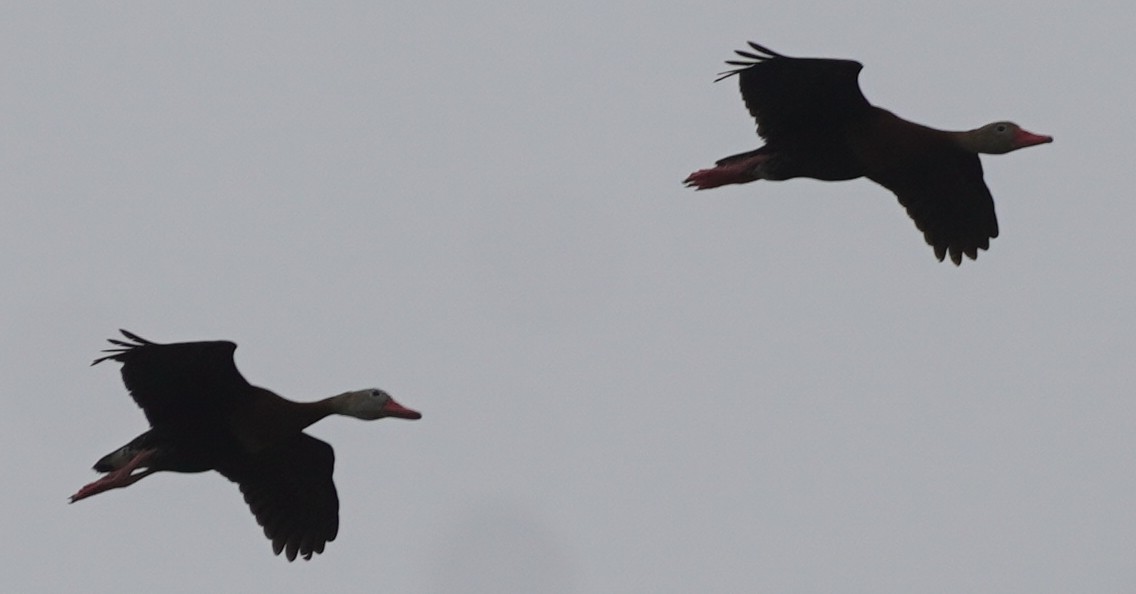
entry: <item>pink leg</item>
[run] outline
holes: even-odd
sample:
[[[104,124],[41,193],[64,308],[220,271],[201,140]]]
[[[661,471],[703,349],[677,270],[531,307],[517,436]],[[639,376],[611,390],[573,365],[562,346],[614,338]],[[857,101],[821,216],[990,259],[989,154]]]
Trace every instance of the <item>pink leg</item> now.
[[[708,189],[730,184],[741,184],[751,182],[760,178],[755,169],[768,159],[769,155],[757,155],[746,159],[717,166],[710,169],[699,170],[689,175],[683,182],[689,187],[694,187],[698,190]]]
[[[87,484],[70,497],[70,504],[99,493],[117,488],[123,488],[131,485],[154,472],[154,469],[148,469],[132,476],[132,472],[150,460],[157,451],[152,449],[141,451],[124,466],[105,475],[97,481]]]

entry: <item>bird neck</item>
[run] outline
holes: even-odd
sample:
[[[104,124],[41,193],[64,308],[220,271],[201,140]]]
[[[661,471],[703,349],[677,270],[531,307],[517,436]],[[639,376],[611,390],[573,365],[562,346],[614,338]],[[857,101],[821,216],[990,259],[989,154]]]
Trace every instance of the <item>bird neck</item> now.
[[[332,397],[312,402],[298,402],[283,400],[288,410],[284,416],[291,420],[287,423],[293,431],[299,432],[330,415],[340,413],[340,407],[336,397]]]
[[[955,131],[947,133],[958,146],[969,152],[977,154],[987,152],[982,133],[981,133],[982,128],[978,129],[963,131]]]
[[[246,435],[251,441],[248,446],[254,449],[294,435],[336,411],[334,397],[312,402],[296,402],[282,397],[268,390],[258,389],[258,397],[234,430],[239,435]]]
[[[313,424],[330,415],[337,414],[347,414],[348,402],[347,395],[343,394],[311,402],[298,402],[287,399],[265,389],[257,388],[251,405],[245,412],[233,418],[231,429],[244,448],[251,453],[272,447],[284,440],[291,439]]]

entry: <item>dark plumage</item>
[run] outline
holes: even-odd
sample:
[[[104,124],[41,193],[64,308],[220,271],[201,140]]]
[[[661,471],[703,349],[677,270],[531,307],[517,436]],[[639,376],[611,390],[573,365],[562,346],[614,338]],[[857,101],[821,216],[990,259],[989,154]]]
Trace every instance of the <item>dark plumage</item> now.
[[[91,364],[112,360],[122,363],[122,380],[152,426],[150,430],[96,462],[95,470],[107,474],[82,488],[70,499],[74,502],[107,490],[126,487],[157,471],[200,472],[214,469],[237,484],[277,554],[284,552],[290,561],[300,555],[307,559],[323,551],[326,543],[336,537],[338,530],[338,498],[333,480],[334,454],[331,446],[302,432],[304,428],[330,414],[342,414],[368,420],[389,417],[417,419],[422,415],[398,404],[382,390],[372,389],[349,392],[314,402],[300,403],[287,400],[265,389],[250,385],[238,371],[232,357],[237,345],[226,341],[156,344],[124,330],[123,335],[132,342],[110,339],[117,346]]]
[[[767,143],[760,148],[721,159],[714,168],[695,171],[684,182],[698,190],[765,179],[775,181],[801,177],[835,181],[866,177],[893,191],[941,262],[948,253],[957,266],[965,255],[975,260],[978,250],[989,248],[989,240],[999,235],[992,197],[984,181],[978,153],[999,154],[1052,141],[1052,137],[1033,134],[1010,122],[996,122],[971,131],[947,132],[909,122],[869,103],[858,87],[859,61],[788,57],[751,42],[752,51],[737,51],[743,59],[726,62],[737,67],[721,74],[717,81],[737,75],[744,102],[757,123],[757,132]]]

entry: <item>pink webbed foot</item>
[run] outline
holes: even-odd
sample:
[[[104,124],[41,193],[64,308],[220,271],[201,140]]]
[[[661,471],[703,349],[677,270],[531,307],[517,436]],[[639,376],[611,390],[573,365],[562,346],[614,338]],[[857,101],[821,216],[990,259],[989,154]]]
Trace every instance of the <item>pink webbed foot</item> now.
[[[154,469],[148,469],[133,475],[132,473],[152,458],[157,450],[149,449],[140,452],[126,464],[120,468],[108,473],[98,480],[84,486],[69,498],[69,504],[99,493],[118,488],[124,488],[131,485],[152,473]]]
[[[743,184],[762,179],[758,173],[758,167],[768,159],[768,155],[757,155],[749,158],[718,165],[714,168],[699,170],[691,174],[684,180],[684,184],[689,187],[693,187],[697,190],[709,189],[730,184]]]

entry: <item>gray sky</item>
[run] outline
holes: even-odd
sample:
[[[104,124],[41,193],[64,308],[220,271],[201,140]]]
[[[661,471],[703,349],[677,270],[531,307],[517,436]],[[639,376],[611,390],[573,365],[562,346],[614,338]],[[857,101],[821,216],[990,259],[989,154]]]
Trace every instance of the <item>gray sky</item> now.
[[[1136,14],[1126,2],[1100,2],[1092,12],[1069,4],[983,1],[907,3],[741,2],[417,2],[24,3],[8,7],[0,27],[0,127],[2,377],[5,393],[0,590],[13,591],[628,593],[750,592],[953,593],[1129,592],[1136,579],[1136,408],[1133,404],[1134,251],[1131,146]],[[68,507],[66,497],[94,477],[89,465],[147,427],[111,365],[87,366],[120,326],[157,341],[234,339],[238,366],[249,380],[300,401],[375,385],[425,414],[421,422],[325,420],[310,431],[336,446],[342,528],[323,556],[302,564],[276,558],[234,486],[217,475],[163,475]],[[866,63],[860,82],[870,100],[916,122],[956,130],[1008,118],[1057,142],[984,161],[1003,233],[975,263],[939,264],[893,196],[869,181],[759,183],[694,194],[679,183],[690,171],[759,144],[734,83],[710,84],[732,51],[751,38],[789,55],[847,57]]]

